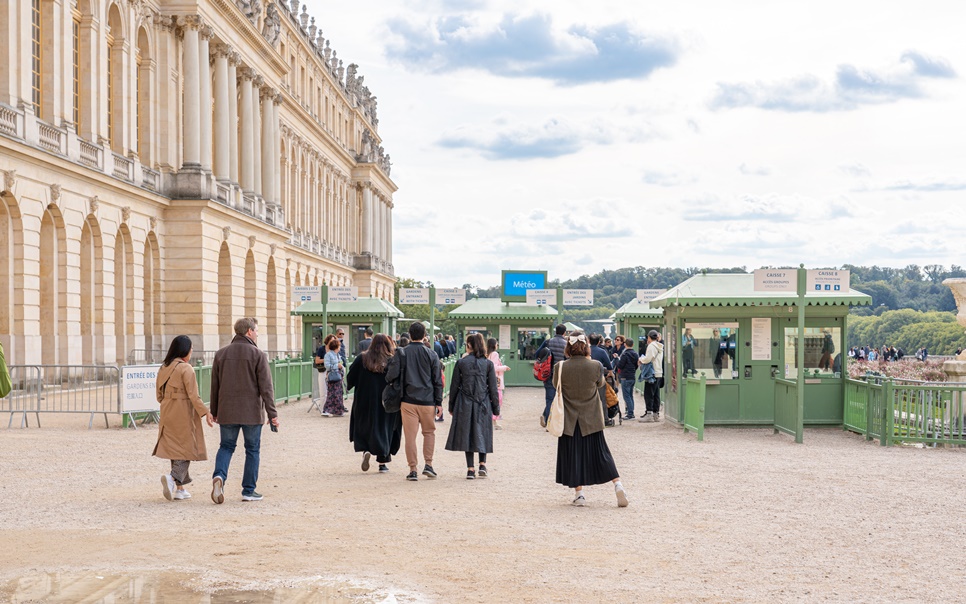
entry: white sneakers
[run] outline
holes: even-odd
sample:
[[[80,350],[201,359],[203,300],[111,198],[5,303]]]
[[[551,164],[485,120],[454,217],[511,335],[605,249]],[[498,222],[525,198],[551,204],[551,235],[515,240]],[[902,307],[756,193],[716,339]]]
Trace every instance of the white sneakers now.
[[[220,477],[214,477],[213,480],[213,486],[212,490],[211,497],[214,503],[218,504],[222,504],[224,501],[224,480]]]
[[[176,489],[176,485],[174,480],[169,473],[161,476],[161,481],[163,492],[163,496],[169,501],[173,500]]]
[[[615,490],[618,503],[618,507],[627,507],[629,502],[627,498],[626,493],[622,485],[616,485]]]
[[[186,500],[191,498],[191,494],[186,490],[176,490],[173,495],[173,499],[178,500]]]
[[[587,505],[586,498],[582,495],[579,495],[573,500],[572,505],[576,507],[583,507]]]

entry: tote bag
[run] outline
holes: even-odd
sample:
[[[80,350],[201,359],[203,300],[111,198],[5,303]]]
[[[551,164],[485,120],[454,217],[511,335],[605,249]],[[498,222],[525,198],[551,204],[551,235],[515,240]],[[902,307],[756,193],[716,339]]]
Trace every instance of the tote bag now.
[[[556,393],[552,403],[547,423],[547,429],[549,433],[558,438],[562,436],[564,431],[564,406],[562,394],[562,368],[565,362],[561,362],[557,371],[557,375],[555,381]]]

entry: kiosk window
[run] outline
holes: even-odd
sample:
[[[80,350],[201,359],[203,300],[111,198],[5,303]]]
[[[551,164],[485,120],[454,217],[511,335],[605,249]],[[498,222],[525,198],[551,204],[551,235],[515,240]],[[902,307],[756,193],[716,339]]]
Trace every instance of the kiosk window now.
[[[517,350],[518,358],[522,360],[534,360],[536,357],[536,351],[545,340],[551,336],[548,328],[518,328],[517,333]]]
[[[685,325],[685,331],[681,336],[682,340],[683,372],[694,375],[703,372],[710,379],[730,380],[738,378],[737,359],[738,323],[690,323]]]
[[[807,374],[815,374],[828,376],[841,375],[842,360],[841,353],[841,327],[806,327],[804,342],[804,366]],[[784,344],[785,372],[786,378],[793,379],[797,377],[797,360],[798,332],[797,328],[786,327],[784,331]]]

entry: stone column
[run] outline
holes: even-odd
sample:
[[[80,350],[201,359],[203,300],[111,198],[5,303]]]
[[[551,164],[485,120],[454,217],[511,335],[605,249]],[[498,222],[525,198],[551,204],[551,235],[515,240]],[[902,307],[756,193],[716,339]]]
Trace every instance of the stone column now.
[[[200,87],[199,91],[200,101],[200,126],[199,130],[200,144],[200,161],[202,169],[210,172],[212,165],[212,98],[209,41],[214,36],[211,27],[205,26],[199,30],[199,75]]]
[[[252,108],[251,131],[253,136],[252,141],[252,147],[253,189],[256,195],[262,196],[263,194],[261,167],[261,118],[259,106],[260,90],[264,83],[262,76],[256,76],[252,82]]]
[[[214,125],[214,172],[217,180],[227,181],[230,177],[230,146],[231,142],[229,133],[230,113],[229,106],[230,102],[229,67],[228,63],[229,47],[219,44],[214,50],[215,54]]]
[[[201,142],[199,137],[200,131],[200,69],[199,46],[199,30],[201,23],[200,17],[193,15],[185,18],[185,26],[183,32],[184,112],[183,149],[183,168],[200,169]]]
[[[366,254],[366,253],[373,254],[372,239],[372,191],[368,183],[362,185],[363,199],[361,233],[361,253]]]
[[[393,238],[392,215],[392,210],[394,206],[393,202],[390,199],[387,203],[387,261],[391,266],[392,262],[392,244]]]
[[[261,160],[262,194],[267,203],[275,203],[275,177],[278,156],[275,152],[274,112],[273,105],[277,92],[270,88],[266,87],[261,90],[262,127],[261,132]]]
[[[254,172],[254,164],[253,99],[252,80],[255,76],[254,72],[248,67],[243,67],[240,71],[239,85],[240,89],[240,137],[241,159],[239,171],[240,184],[244,192],[251,193],[255,191]]]
[[[281,143],[280,139],[281,133],[279,116],[282,99],[281,93],[276,92],[275,96],[272,100],[272,112],[273,134],[272,142],[273,146],[272,159],[273,157],[272,168],[275,175],[273,179],[275,186],[272,199],[276,205],[281,205],[281,169],[280,165],[281,153]]]
[[[238,90],[237,69],[240,59],[238,54],[232,51],[228,57],[228,71],[227,75],[228,91],[228,145],[227,149],[228,159],[228,169],[227,178],[234,183],[239,184],[238,121]]]

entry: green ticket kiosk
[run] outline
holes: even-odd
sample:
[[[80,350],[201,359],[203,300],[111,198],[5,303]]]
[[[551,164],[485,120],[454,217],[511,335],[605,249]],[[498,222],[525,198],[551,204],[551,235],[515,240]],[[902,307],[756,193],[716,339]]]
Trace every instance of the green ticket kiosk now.
[[[553,306],[529,306],[524,303],[504,302],[497,298],[475,298],[448,313],[448,317],[456,322],[461,340],[465,342],[465,336],[471,333],[481,333],[485,340],[492,337],[498,340],[498,351],[509,369],[504,375],[505,386],[542,386],[542,382],[533,378],[532,370],[536,351],[546,338],[551,336],[557,312]]]
[[[324,306],[321,302],[306,302],[292,311],[292,315],[301,317],[303,328],[303,358],[310,359],[327,334],[334,333],[338,326],[347,326],[345,339],[347,350],[347,354],[350,358],[356,353],[359,341],[364,338],[364,332],[367,327],[371,327],[374,333],[383,333],[394,338],[397,328],[397,320],[403,317],[403,313],[391,303],[381,298],[362,298],[349,302],[330,302]]]
[[[797,380],[796,357],[799,345],[804,346],[804,424],[842,425],[846,370],[845,338],[849,309],[853,305],[871,305],[871,297],[855,290],[806,292],[804,298],[805,325],[804,342],[799,342],[797,293],[755,291],[754,274],[699,274],[650,301],[650,306],[663,309],[665,317],[665,388],[662,394],[668,419],[681,423],[684,406],[683,378],[703,374],[706,378],[704,420],[705,424],[768,425],[775,421],[776,379]]]
[[[649,301],[643,303],[637,299],[633,299],[625,304],[612,314],[612,318],[617,326],[617,333],[631,339],[632,341],[639,342],[646,338],[647,332],[653,329],[658,331],[662,330],[664,312],[662,308],[652,308]]]

